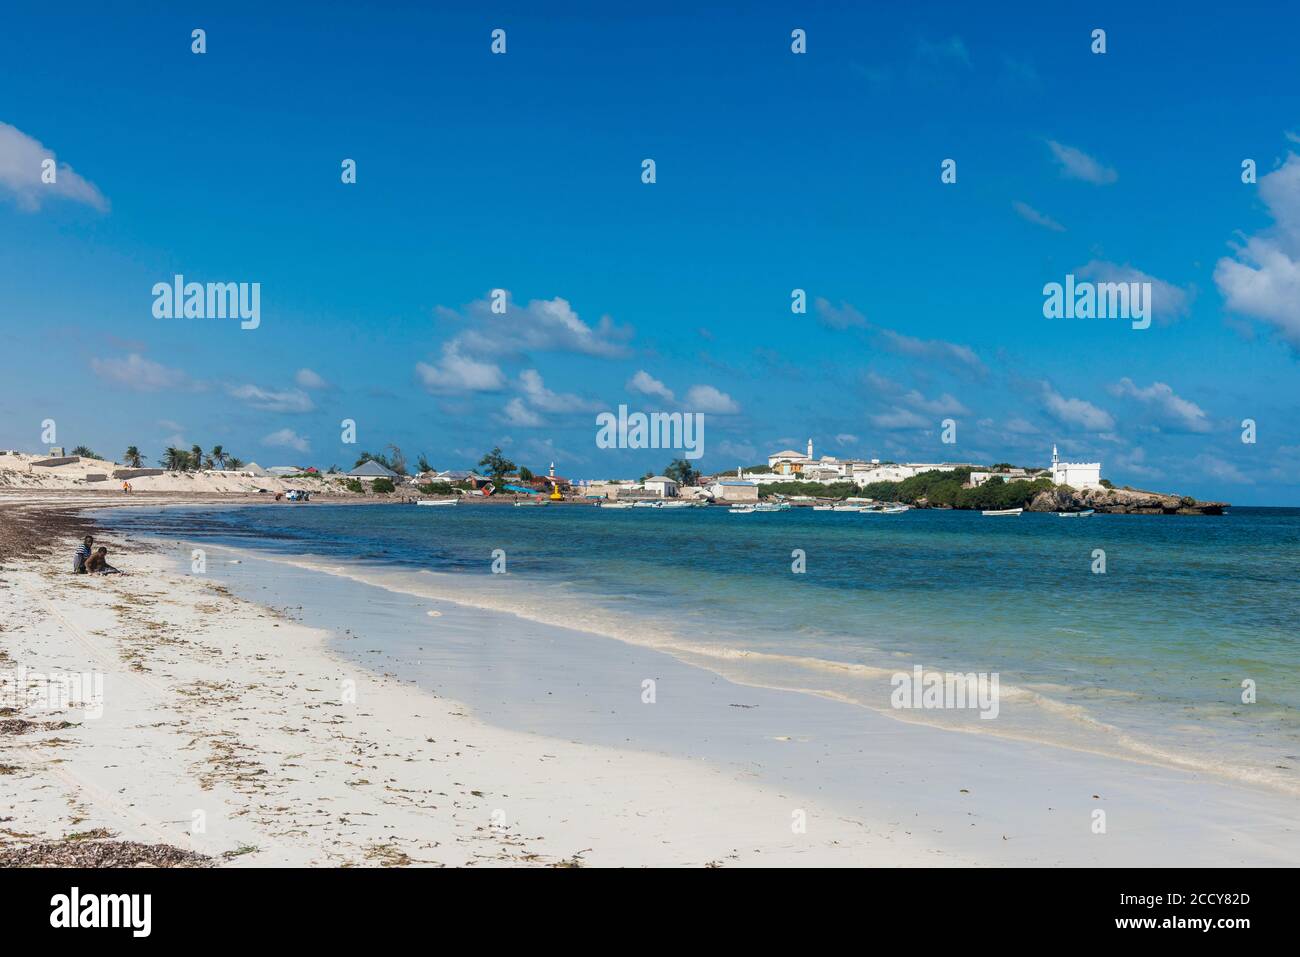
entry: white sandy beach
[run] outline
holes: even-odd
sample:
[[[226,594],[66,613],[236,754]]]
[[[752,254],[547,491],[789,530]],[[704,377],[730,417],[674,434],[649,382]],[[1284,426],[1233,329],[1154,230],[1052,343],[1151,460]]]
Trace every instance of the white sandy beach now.
[[[73,721],[73,727],[0,736],[0,846],[94,834],[147,843],[167,843],[237,865],[498,864],[678,865],[963,863],[897,828],[839,819],[802,796],[766,789],[697,763],[499,730],[477,720],[461,705],[346,663],[326,650],[322,634],[231,596],[212,582],[176,574],[161,555],[113,550],[127,576],[73,576],[67,571],[71,542],[53,559],[22,563],[0,581],[0,642],[7,671],[103,674],[103,715],[97,719],[28,708],[22,717],[35,722]],[[807,833],[792,833],[793,814],[807,815]],[[355,703],[344,703],[346,682],[355,682]],[[201,812],[203,833],[192,826]]]
[[[650,649],[447,602],[432,616],[426,657],[437,663],[433,686],[397,679],[393,663],[358,645],[358,654],[340,654],[328,634],[224,588],[220,563],[196,577],[169,555],[110,536],[114,559],[128,576],[71,576],[71,539],[51,558],[25,561],[0,575],[0,670],[102,673],[105,704],[100,718],[25,710],[22,720],[52,724],[0,736],[0,849],[79,836],[169,844],[233,865],[505,864],[646,866],[831,865],[1286,865],[1300,860],[1300,833],[1293,798],[1204,775],[1052,747],[910,724],[817,696],[742,685]],[[380,616],[427,615],[418,599],[312,570],[247,559],[224,570],[232,586],[261,582],[280,604],[327,605],[326,599],[364,603]],[[643,675],[656,675],[663,698],[651,724],[634,691]],[[1108,816],[1104,834],[1092,826],[1099,808]],[[459,697],[485,702],[479,714]]]

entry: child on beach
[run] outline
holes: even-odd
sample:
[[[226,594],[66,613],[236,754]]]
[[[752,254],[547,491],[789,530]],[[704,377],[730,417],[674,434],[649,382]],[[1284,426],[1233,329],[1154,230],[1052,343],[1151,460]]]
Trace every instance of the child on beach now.
[[[101,546],[98,550],[85,561],[85,572],[92,574],[121,574],[120,570],[107,563],[106,559],[107,549]]]
[[[83,543],[78,548],[74,554],[73,571],[76,574],[86,573],[85,567],[87,560],[91,555],[91,548],[93,544],[93,537],[88,535],[83,539]]]

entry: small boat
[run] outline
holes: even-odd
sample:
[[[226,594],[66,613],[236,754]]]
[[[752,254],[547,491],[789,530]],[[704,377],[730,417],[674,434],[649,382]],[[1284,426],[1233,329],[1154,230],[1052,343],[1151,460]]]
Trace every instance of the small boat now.
[[[876,514],[887,515],[900,514],[909,511],[911,507],[907,505],[896,504],[892,505],[860,509],[862,514]]]
[[[458,504],[459,499],[443,499],[439,500],[419,500],[416,504],[420,506],[427,506],[431,507],[438,506],[454,506]]]
[[[1095,509],[1087,509],[1085,510],[1070,512],[1063,512],[1057,513],[1059,518],[1074,518],[1091,516],[1095,513]]]
[[[775,512],[783,510],[781,505],[765,503],[753,506],[753,511],[758,512]]]
[[[983,510],[981,515],[988,516],[1019,516],[1023,512],[1023,508],[1016,508],[1012,509],[990,510]]]
[[[862,512],[865,507],[860,505],[835,505],[830,509],[835,512],[851,512],[855,513]]]
[[[658,501],[637,501],[632,504],[634,508],[657,508],[661,507],[662,503]]]
[[[733,505],[727,510],[732,514],[750,514],[756,511],[756,506],[750,505]]]
[[[549,506],[550,502],[547,500],[544,499],[540,500],[518,500],[513,503],[515,507],[542,507]]]
[[[813,508],[814,511],[833,511],[835,506],[828,505],[814,505]]]
[[[633,502],[627,502],[607,501],[596,503],[598,507],[609,509],[629,509],[635,506]]]
[[[694,503],[685,501],[665,501],[659,504],[659,507],[665,509],[677,509],[693,507]]]

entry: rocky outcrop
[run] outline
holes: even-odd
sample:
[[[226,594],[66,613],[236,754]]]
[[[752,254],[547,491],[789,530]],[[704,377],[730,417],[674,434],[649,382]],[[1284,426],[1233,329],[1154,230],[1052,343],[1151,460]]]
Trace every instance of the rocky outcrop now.
[[[1136,514],[1222,515],[1228,503],[1198,501],[1190,497],[1138,490],[1129,488],[1072,490],[1064,486],[1039,492],[1027,507],[1027,511],[1054,512],[1090,509],[1105,513]]]

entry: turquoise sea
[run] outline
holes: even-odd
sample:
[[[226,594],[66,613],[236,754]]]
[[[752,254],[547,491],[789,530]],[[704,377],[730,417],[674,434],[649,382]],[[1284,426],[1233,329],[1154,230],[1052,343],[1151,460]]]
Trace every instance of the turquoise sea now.
[[[915,510],[896,516],[794,510],[734,516],[723,509],[607,510],[591,507],[512,508],[462,504],[453,508],[312,505],[116,510],[98,516],[110,529],[243,549],[391,589],[495,609],[656,648],[742,683],[794,689],[965,732],[1005,735],[1211,773],[1300,794],[1300,615],[1294,595],[1300,575],[1300,509],[1236,508],[1224,517],[1127,516],[987,518],[972,512]],[[982,720],[972,712],[892,710],[891,677],[916,665],[943,672],[997,673],[1003,698],[997,720]],[[493,574],[494,555],[504,558],[506,574]],[[1243,683],[1254,688],[1255,702],[1243,703]]]

